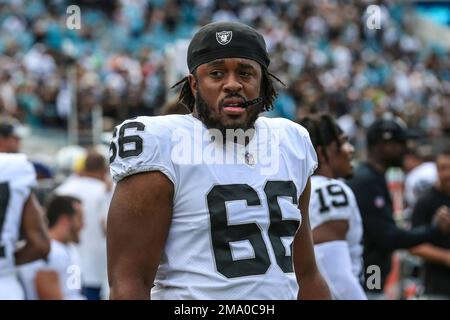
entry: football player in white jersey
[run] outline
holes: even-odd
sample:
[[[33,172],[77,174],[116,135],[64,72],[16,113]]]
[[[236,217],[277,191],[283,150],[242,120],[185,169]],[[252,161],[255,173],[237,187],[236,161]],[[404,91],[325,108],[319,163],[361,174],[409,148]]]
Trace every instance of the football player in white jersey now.
[[[35,170],[24,154],[0,153],[0,300],[5,299],[23,299],[24,295],[23,290],[17,278],[16,271],[16,265],[23,264],[38,259],[47,257],[49,249],[49,241],[45,225],[41,207],[31,189],[36,184]],[[26,244],[18,249],[17,245],[20,234],[22,234]]]
[[[189,46],[187,60],[190,74],[181,81],[180,100],[191,110],[191,114],[139,118],[126,121],[115,130],[111,144],[110,169],[117,184],[109,210],[107,228],[108,271],[111,299],[249,299],[330,299],[330,293],[316,266],[308,215],[310,188],[310,177],[317,165],[316,155],[306,130],[297,124],[285,119],[268,119],[257,115],[271,107],[276,96],[268,68],[269,62],[263,37],[253,29],[240,23],[219,22],[206,25],[195,34]],[[249,135],[223,138],[223,133],[236,133],[232,129]]]
[[[39,260],[19,267],[19,273],[20,279],[24,287],[27,300],[84,300],[85,298],[81,293],[81,272],[80,263],[77,250],[74,244],[79,243],[80,235],[80,231],[83,226],[83,213],[81,201],[77,198],[69,196],[54,196],[49,202],[47,206],[47,218],[49,226],[49,232],[51,239],[51,247],[47,260]]]
[[[353,171],[351,161],[354,149],[343,132],[330,115],[326,114],[317,114],[302,119],[299,123],[307,128],[316,151],[319,162],[318,168],[311,179],[311,195],[309,212],[314,243],[314,249],[319,270],[327,282],[334,299],[367,299],[359,280],[362,266],[362,250],[361,241],[363,230],[361,216],[353,192],[345,183],[337,179],[350,177]]]

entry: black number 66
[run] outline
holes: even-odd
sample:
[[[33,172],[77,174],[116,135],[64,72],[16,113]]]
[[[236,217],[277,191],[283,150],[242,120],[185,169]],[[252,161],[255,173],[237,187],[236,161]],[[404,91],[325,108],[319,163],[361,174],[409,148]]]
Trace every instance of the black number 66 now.
[[[142,138],[138,135],[133,135],[125,136],[125,130],[127,129],[134,128],[138,131],[144,131],[145,127],[144,123],[133,121],[135,122],[129,122],[125,124],[121,127],[119,131],[118,146],[118,153],[121,158],[125,158],[135,156],[139,156],[143,151],[143,142]],[[117,155],[117,148],[116,144],[112,141],[110,145],[110,151],[111,155],[109,160],[111,164],[115,159]],[[124,146],[130,143],[134,143],[134,148],[126,150]],[[113,141],[117,133],[117,127],[113,132]]]

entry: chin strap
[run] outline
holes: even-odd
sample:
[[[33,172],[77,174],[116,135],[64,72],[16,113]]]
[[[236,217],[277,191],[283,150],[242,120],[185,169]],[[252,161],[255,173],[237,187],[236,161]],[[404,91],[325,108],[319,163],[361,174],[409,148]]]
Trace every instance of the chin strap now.
[[[261,103],[263,100],[263,98],[261,97],[259,97],[252,100],[249,100],[239,105],[239,107],[244,108],[246,108],[253,105]]]

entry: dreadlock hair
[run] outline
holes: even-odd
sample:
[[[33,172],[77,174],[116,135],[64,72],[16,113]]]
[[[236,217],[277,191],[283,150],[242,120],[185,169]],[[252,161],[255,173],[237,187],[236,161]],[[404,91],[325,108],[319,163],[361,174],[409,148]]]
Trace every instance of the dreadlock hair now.
[[[260,65],[262,70],[261,87],[262,96],[263,100],[262,103],[262,110],[267,111],[272,110],[275,100],[278,95],[274,87],[273,80],[274,79],[281,83],[285,87],[287,87],[278,77],[268,71],[268,69]],[[182,84],[182,87],[178,98],[178,102],[184,105],[192,112],[194,108],[195,104],[195,98],[191,90],[188,79],[187,75],[171,87],[172,89],[177,87]],[[192,73],[196,78],[196,69]]]
[[[339,149],[341,145],[339,137],[343,132],[341,128],[337,124],[330,114],[321,113],[319,114],[314,114],[301,119],[295,121],[304,127],[309,132],[310,138],[315,150],[317,151],[320,146],[324,151],[331,143],[336,142]],[[327,161],[329,160],[325,151],[323,154]]]
[[[339,148],[341,146],[340,137],[343,133],[342,129],[339,126],[331,115],[327,114],[321,114],[319,115],[321,131],[325,145],[327,146],[333,142],[336,142]]]

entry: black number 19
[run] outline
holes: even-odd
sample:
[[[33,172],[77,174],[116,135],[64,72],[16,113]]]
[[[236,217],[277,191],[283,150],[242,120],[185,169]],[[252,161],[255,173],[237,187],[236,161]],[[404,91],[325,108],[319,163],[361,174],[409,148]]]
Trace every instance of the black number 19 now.
[[[331,199],[331,205],[334,207],[345,207],[349,204],[347,195],[344,190],[340,185],[336,184],[331,184],[326,187],[327,193]],[[320,213],[327,213],[330,209],[330,205],[326,203],[326,200],[324,194],[324,189],[322,188],[316,190],[319,198],[320,206],[320,210],[319,208]]]

